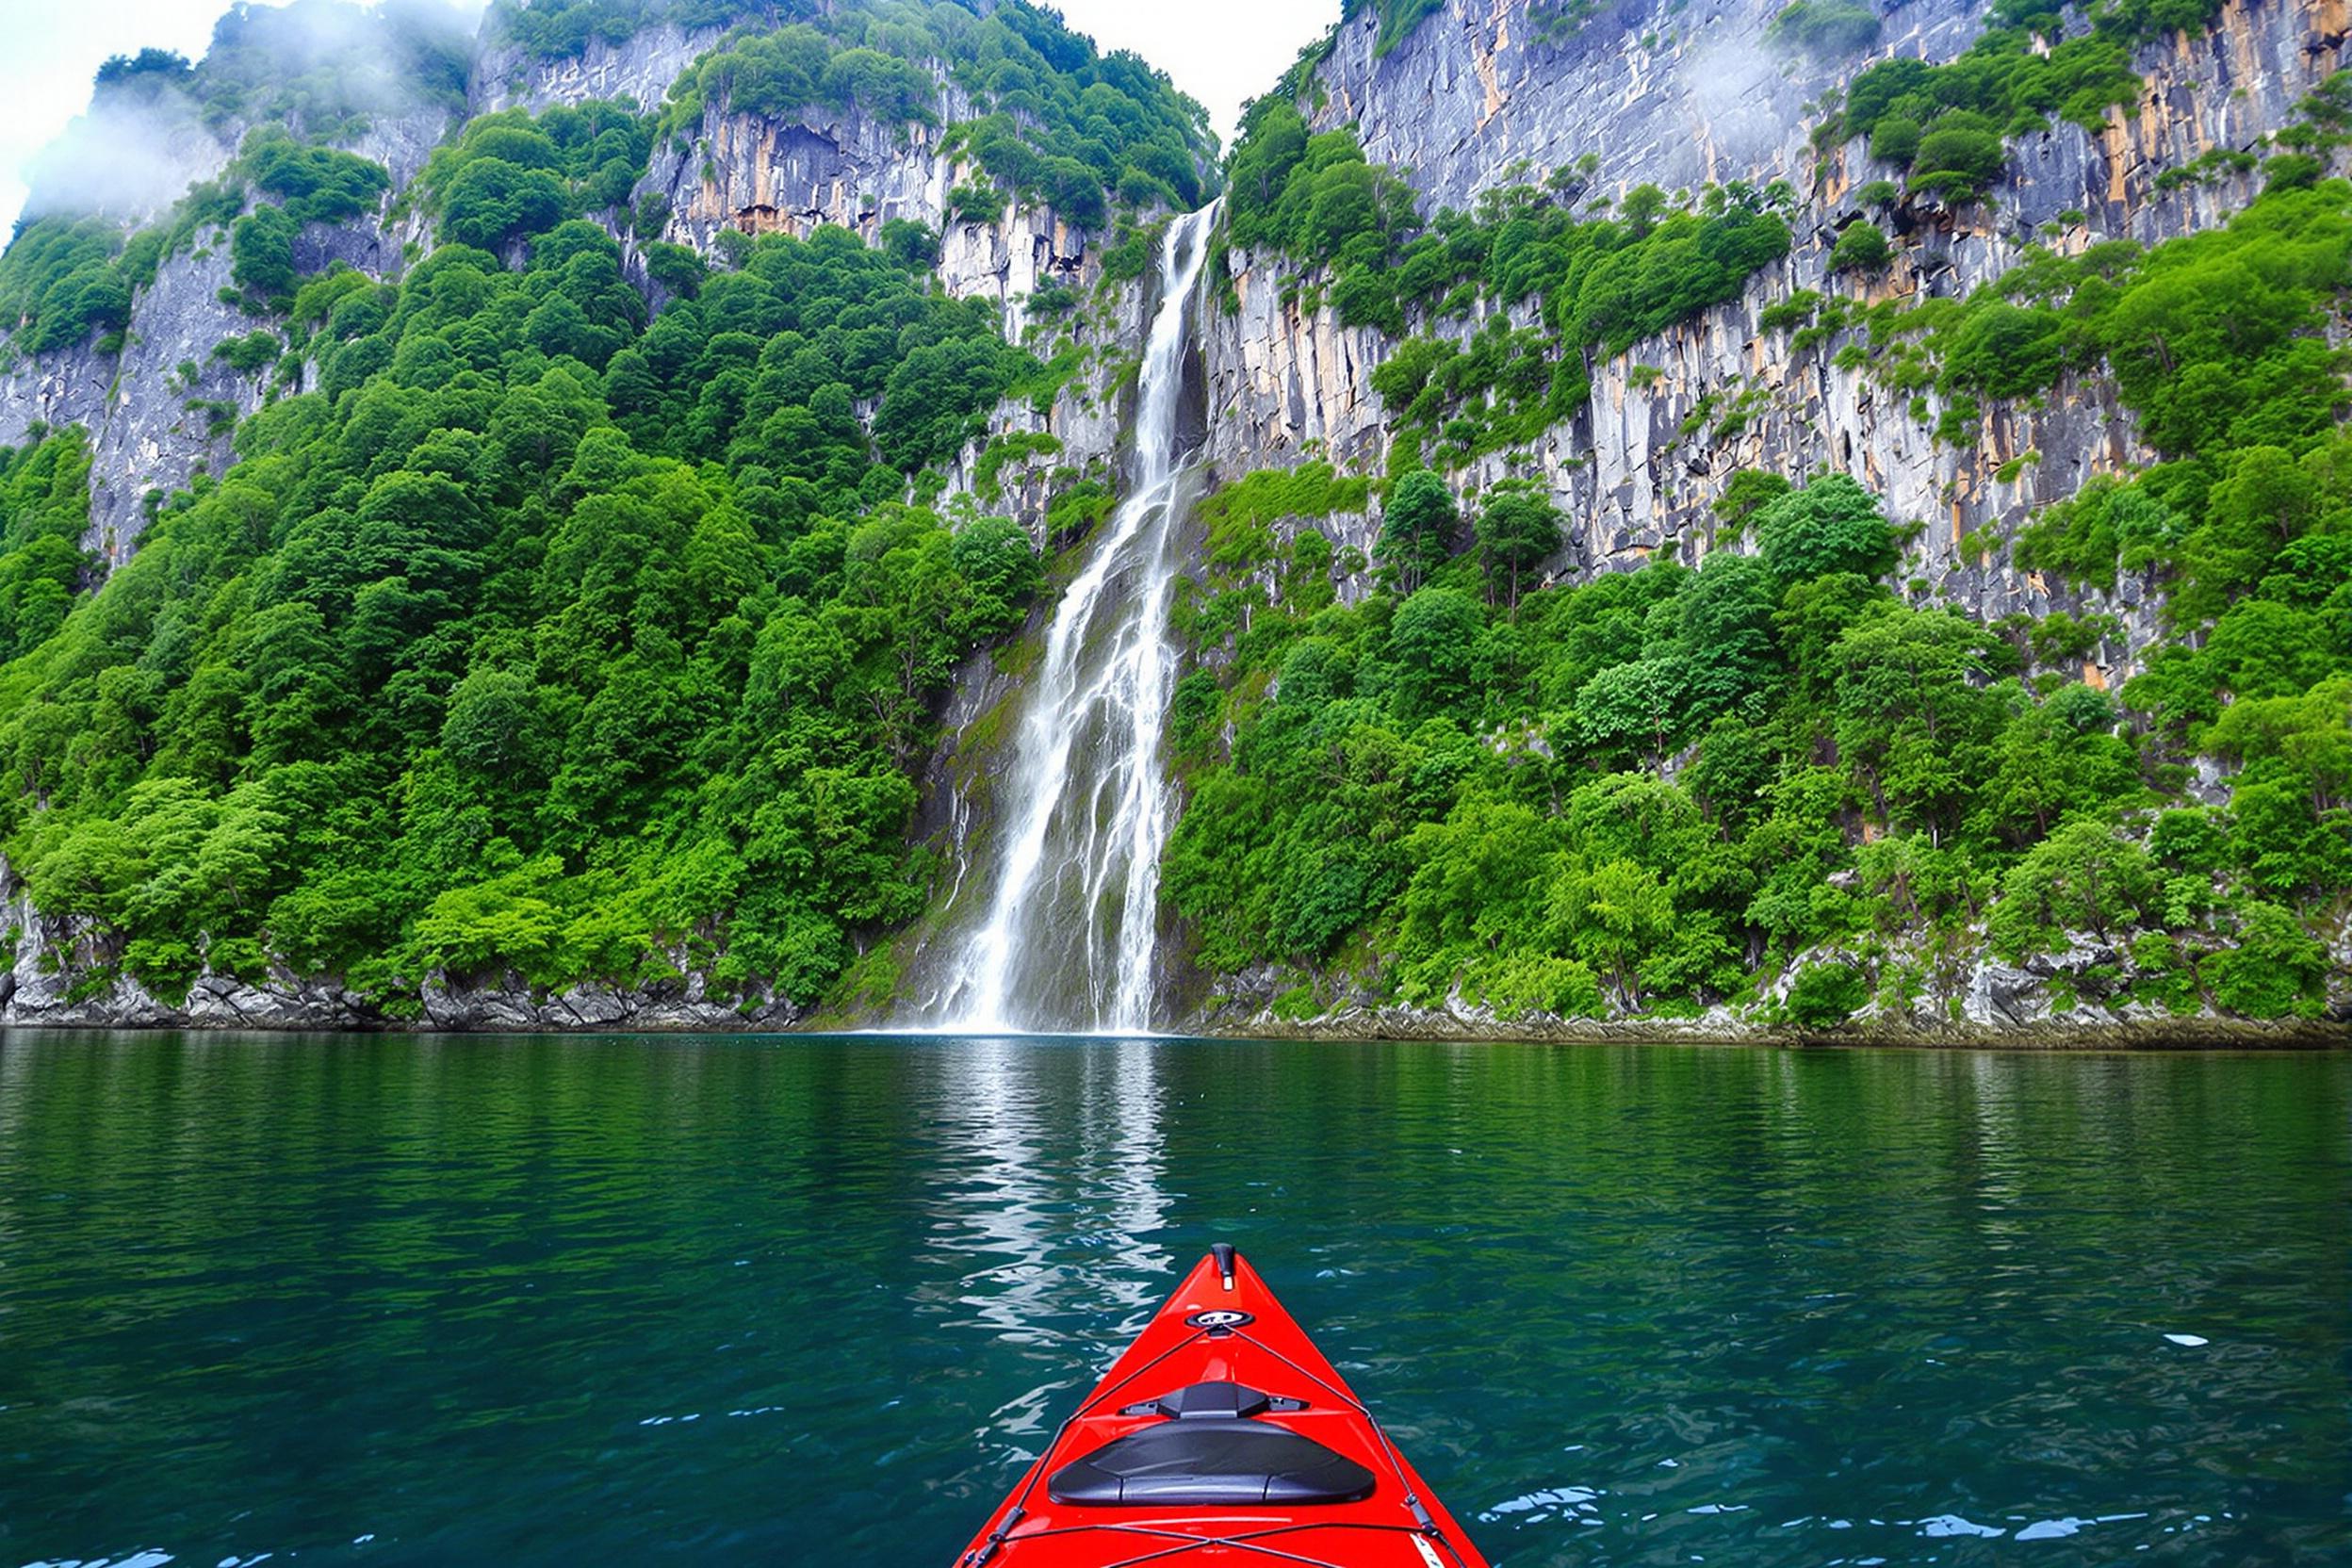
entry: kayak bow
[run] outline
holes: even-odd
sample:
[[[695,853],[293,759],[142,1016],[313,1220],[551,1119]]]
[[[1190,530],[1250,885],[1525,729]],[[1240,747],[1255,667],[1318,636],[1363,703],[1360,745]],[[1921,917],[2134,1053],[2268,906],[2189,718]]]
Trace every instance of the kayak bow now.
[[[1335,1370],[1233,1248],[1220,1244],[1197,1266],[1070,1419],[958,1560],[958,1568],[1116,1568],[1195,1558],[1277,1561],[1325,1568],[1489,1568],[1484,1560]]]

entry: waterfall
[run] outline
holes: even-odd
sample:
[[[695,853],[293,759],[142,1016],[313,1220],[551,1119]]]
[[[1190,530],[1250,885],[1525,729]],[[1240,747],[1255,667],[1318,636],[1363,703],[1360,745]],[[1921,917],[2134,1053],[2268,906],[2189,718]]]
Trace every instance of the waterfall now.
[[[1141,1033],[1153,1021],[1159,866],[1170,804],[1159,757],[1177,662],[1166,631],[1177,567],[1173,535],[1191,494],[1180,423],[1184,380],[1192,343],[1190,317],[1215,207],[1175,220],[1162,242],[1160,296],[1141,367],[1129,490],[1054,610],[1042,660],[1020,694],[1019,725],[1007,764],[992,776],[996,879],[979,924],[953,945],[927,1011],[934,1024],[976,1032],[1032,1029]]]

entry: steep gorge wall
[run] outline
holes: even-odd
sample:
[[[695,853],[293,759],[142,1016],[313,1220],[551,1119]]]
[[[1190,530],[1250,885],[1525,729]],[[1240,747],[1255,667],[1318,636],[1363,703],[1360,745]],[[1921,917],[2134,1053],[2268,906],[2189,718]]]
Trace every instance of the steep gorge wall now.
[[[2176,39],[2146,54],[2147,92],[2097,136],[2064,122],[2013,146],[2009,172],[1982,206],[1905,208],[1895,267],[1871,284],[1829,273],[1828,253],[1842,226],[1867,218],[1852,192],[1893,173],[1854,141],[1815,163],[1802,106],[1825,84],[1798,62],[1727,82],[1710,74],[1723,59],[1779,60],[1762,42],[1774,5],[1731,0],[1702,12],[1656,9],[1658,50],[1642,47],[1638,23],[1610,23],[1600,36],[1552,46],[1528,33],[1529,0],[1451,0],[1383,59],[1362,23],[1343,31],[1322,73],[1329,89],[1319,123],[1356,122],[1369,155],[1403,165],[1431,208],[1597,152],[1596,188],[1785,177],[1799,190],[1791,254],[1751,279],[1741,297],[1593,365],[1592,400],[1526,453],[1485,457],[1455,479],[1473,486],[1513,475],[1542,479],[1571,519],[1569,546],[1547,568],[1556,580],[1700,554],[1717,541],[1715,502],[1737,469],[1767,468],[1799,482],[1826,472],[1848,472],[1885,497],[1897,522],[1920,523],[1899,578],[1984,618],[2092,609],[2115,614],[2125,629],[2082,673],[2102,686],[2127,678],[2160,629],[2148,581],[2086,598],[2015,566],[2006,545],[2017,525],[2094,476],[2153,461],[2108,384],[2071,377],[2044,399],[1987,405],[1969,444],[1938,443],[1932,432],[1944,405],[1931,394],[1924,421],[1866,368],[1831,363],[1849,333],[1797,352],[1793,329],[1765,330],[1762,313],[1801,289],[1861,302],[1961,296],[2003,274],[2038,240],[2070,253],[2113,237],[2153,243],[2218,224],[2253,197],[2260,176],[2241,173],[2160,191],[2157,175],[2215,147],[2254,152],[2344,60],[2342,0],[2231,0],[2211,35]],[[1385,463],[1387,412],[1369,378],[1396,344],[1297,303],[1279,258],[1234,254],[1237,314],[1211,316],[1206,336],[1216,461],[1223,477],[1323,455],[1367,472]],[[1962,11],[1914,6],[1879,51],[1946,57],[1965,47],[1974,28]],[[1377,518],[1341,519],[1337,542],[1369,548]],[[1465,338],[1483,323],[1429,323],[1440,335]],[[1736,432],[1719,428],[1728,408],[1740,411]]]
[[[557,59],[540,58],[511,43],[491,43],[478,51],[468,86],[468,109],[476,116],[517,107],[535,114],[550,107],[600,100],[628,99],[647,114],[658,110],[675,81],[725,35],[721,27],[687,29],[666,23],[645,29],[618,43],[598,36],[590,38],[580,55]]]

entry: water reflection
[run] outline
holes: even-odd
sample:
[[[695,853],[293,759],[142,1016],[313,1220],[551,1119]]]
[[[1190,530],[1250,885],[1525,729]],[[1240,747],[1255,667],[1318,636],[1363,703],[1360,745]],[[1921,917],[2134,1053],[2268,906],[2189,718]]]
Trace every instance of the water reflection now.
[[[963,1278],[959,1304],[1013,1344],[1058,1345],[1074,1318],[1132,1334],[1172,1282],[1172,1256],[1156,1238],[1169,1221],[1157,1062],[1165,1047],[1141,1038],[1057,1042],[1017,1037],[967,1040],[930,1054],[940,1070],[937,1095],[938,1167],[931,1174],[936,1244],[951,1252],[974,1255]],[[1056,1082],[1040,1080],[1034,1064],[1039,1050],[1064,1051],[1073,1057],[1074,1074]]]
[[[1158,1067],[1164,1046],[1140,1038],[1051,1041],[1017,1037],[964,1040],[937,1052],[937,1163],[930,1176],[933,1244],[959,1263],[956,1327],[983,1326],[1004,1344],[1034,1349],[1041,1376],[990,1412],[989,1440],[1012,1465],[1026,1462],[1100,1368],[1140,1327],[1175,1280],[1175,1259],[1157,1237],[1169,1225]],[[1050,1050],[1070,1057],[1069,1074],[1040,1076],[1037,1054]]]

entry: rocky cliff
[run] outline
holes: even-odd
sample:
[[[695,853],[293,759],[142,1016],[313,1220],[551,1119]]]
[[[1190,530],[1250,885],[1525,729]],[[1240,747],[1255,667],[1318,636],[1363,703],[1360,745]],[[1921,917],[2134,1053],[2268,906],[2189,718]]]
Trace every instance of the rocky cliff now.
[[[92,344],[34,357],[0,347],[0,445],[22,445],[35,427],[86,429],[92,444],[90,527],[84,545],[109,571],[129,557],[156,503],[205,473],[217,476],[236,460],[230,438],[236,421],[260,408],[273,366],[244,374],[213,356],[216,347],[265,325],[224,297],[232,279],[228,230],[206,227],[160,261],[153,281],[138,292],[119,352]],[[381,113],[340,144],[387,169],[393,186],[376,215],[349,224],[308,226],[296,242],[297,269],[307,274],[338,260],[380,277],[393,274],[425,228],[413,219],[397,221],[390,216],[451,121],[447,109],[425,106],[409,113]],[[194,180],[216,179],[227,167],[253,122],[234,119],[213,130],[186,132],[175,145],[174,166]],[[134,220],[162,219],[166,209],[122,215]]]

